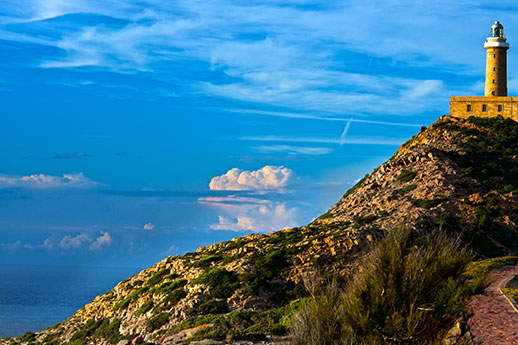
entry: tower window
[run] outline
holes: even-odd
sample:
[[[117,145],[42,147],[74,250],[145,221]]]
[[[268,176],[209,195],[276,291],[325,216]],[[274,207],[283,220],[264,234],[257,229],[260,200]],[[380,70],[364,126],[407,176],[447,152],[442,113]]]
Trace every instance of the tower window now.
[[[498,105],[498,112],[502,112],[503,106],[502,105]]]
[[[482,106],[482,112],[487,112],[487,106],[488,105],[484,104]]]
[[[492,91],[492,95],[495,96],[496,92],[494,91]]]
[[[496,71],[496,69],[497,68],[493,67],[493,71]]]
[[[471,104],[468,104],[467,107],[467,112],[471,112],[472,111],[472,107]]]
[[[495,84],[495,80],[492,80],[492,83]]]
[[[496,58],[496,54],[494,54],[493,57]]]

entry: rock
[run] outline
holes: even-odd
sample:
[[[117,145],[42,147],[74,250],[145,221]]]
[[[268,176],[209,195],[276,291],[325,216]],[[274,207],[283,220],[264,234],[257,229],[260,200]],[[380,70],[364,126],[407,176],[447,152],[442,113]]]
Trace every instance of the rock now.
[[[144,337],[141,335],[138,336],[132,340],[131,344],[133,345],[142,344],[144,341]]]
[[[120,341],[116,344],[119,345],[128,345],[130,344],[129,340],[125,339]]]

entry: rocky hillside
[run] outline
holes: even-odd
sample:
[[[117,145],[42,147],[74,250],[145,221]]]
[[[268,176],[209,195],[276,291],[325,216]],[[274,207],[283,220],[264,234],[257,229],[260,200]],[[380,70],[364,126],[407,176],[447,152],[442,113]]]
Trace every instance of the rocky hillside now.
[[[482,257],[516,253],[518,249],[518,123],[511,120],[473,118],[465,120],[445,116],[407,142],[385,163],[366,176],[345,194],[341,200],[326,213],[307,226],[260,235],[252,235],[198,249],[195,253],[170,257],[120,283],[111,291],[99,296],[64,322],[37,333],[27,333],[21,338],[0,340],[0,344],[120,344],[145,342],[155,344],[192,344],[259,343],[281,342],[287,331],[290,316],[303,303],[306,294],[299,281],[305,272],[318,270],[345,280],[356,268],[358,260],[374,242],[392,228],[406,226],[423,233],[440,228],[460,236]]]

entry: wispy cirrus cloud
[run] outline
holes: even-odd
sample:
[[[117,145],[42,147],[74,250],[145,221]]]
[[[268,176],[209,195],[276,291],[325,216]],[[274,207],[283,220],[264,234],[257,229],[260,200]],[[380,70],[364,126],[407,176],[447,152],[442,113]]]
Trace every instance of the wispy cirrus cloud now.
[[[16,21],[27,26],[5,26],[0,29],[0,38],[50,46],[60,49],[60,53],[47,56],[35,63],[44,68],[95,68],[124,73],[142,71],[174,74],[177,69],[190,71],[182,91],[302,110],[318,110],[338,114],[375,114],[406,115],[421,111],[442,109],[444,98],[456,89],[429,71],[419,70],[424,65],[442,73],[478,73],[483,67],[472,52],[480,38],[471,28],[487,26],[486,17],[499,11],[488,4],[474,4],[469,0],[455,1],[437,0],[424,4],[403,0],[359,2],[342,1],[323,4],[319,2],[286,2],[238,3],[227,0],[195,1],[180,0],[173,4],[150,0],[144,2],[130,1],[116,1],[108,3],[97,1],[32,1],[22,10],[14,0],[5,0],[0,8],[4,14],[0,19],[4,23]],[[416,69],[411,75],[399,68],[400,64]],[[36,20],[38,31],[29,29]],[[55,25],[61,21],[75,25]],[[457,34],[452,36],[450,28],[455,28]],[[216,79],[207,76],[218,74]]]
[[[262,145],[260,146],[256,146],[252,147],[254,151],[262,153],[285,153],[291,155],[322,155],[331,153],[333,150],[332,148],[324,147],[309,147],[305,146],[283,145]]]
[[[275,142],[311,143],[324,144],[337,144],[341,145],[348,144],[373,145],[379,145],[398,146],[404,143],[407,139],[402,138],[378,137],[349,137],[343,138],[307,137],[299,136],[301,137],[292,136],[294,137],[282,136],[248,136],[246,137],[241,137],[241,140],[246,141]]]

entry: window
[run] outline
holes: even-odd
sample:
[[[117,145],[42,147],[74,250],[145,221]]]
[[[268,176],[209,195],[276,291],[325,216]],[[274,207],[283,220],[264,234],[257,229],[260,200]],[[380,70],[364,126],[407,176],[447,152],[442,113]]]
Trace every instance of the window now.
[[[496,54],[495,55],[494,53],[493,58],[496,58]]]
[[[487,106],[488,105],[484,104],[482,106],[482,112],[487,112]]]
[[[495,84],[495,80],[492,80],[492,83]]]
[[[471,104],[468,104],[467,107],[467,112],[471,112],[472,111],[472,107]]]
[[[493,71],[496,71],[496,69],[497,68],[493,67]]]
[[[492,91],[492,95],[495,96],[495,91]]]
[[[502,105],[498,105],[498,112],[502,112],[503,106]]]

